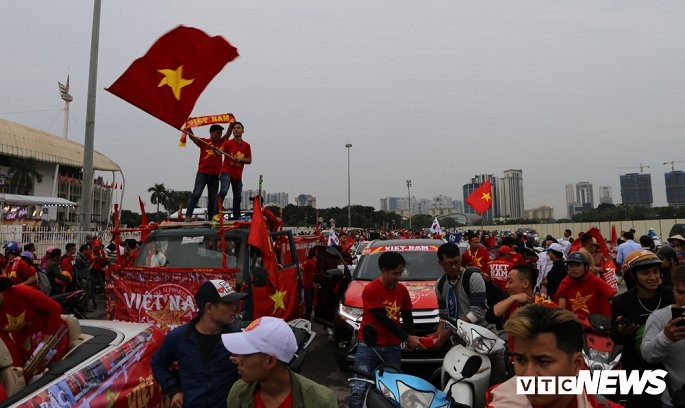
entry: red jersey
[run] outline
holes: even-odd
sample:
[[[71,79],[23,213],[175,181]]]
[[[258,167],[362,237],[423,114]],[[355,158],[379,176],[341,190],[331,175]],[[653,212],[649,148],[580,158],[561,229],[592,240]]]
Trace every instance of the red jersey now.
[[[241,139],[240,143],[234,139],[231,139],[224,142],[221,147],[224,152],[238,159],[251,159],[251,148],[249,144]],[[241,180],[244,164],[236,162],[225,157],[220,171],[229,175],[233,179]]]
[[[60,259],[60,270],[62,271],[66,271],[70,272],[73,277],[73,267],[74,261],[73,257],[66,255]]]
[[[515,254],[511,254],[510,257],[512,264],[516,265],[517,264],[521,264],[526,263],[525,258],[522,254],[518,253],[513,253]]]
[[[389,319],[399,327],[400,325],[400,315],[402,311],[411,310],[412,305],[408,290],[403,284],[399,283],[392,289],[388,289],[378,278],[368,284],[364,289],[362,293],[363,307],[363,314],[358,336],[359,341],[363,341],[363,326],[370,325],[377,329],[377,343],[379,346],[386,345],[397,345],[401,344],[401,340],[382,326],[376,319],[370,311],[372,309],[384,308]]]
[[[482,271],[490,277],[492,283],[498,286],[502,291],[506,293],[507,289],[506,290],[507,278],[508,274],[513,268],[514,263],[501,258],[499,258],[494,261],[487,263],[486,268]]]
[[[579,279],[575,279],[570,276],[566,276],[561,282],[559,288],[555,294],[555,301],[564,297],[567,301],[566,308],[574,313],[582,320],[586,318],[589,314],[602,314],[607,316],[611,316],[611,308],[610,299],[616,292],[601,278],[590,272],[586,272],[584,276]]]
[[[309,289],[313,288],[313,280],[316,269],[316,260],[313,256],[312,258],[308,258],[304,261],[302,265],[303,273],[302,278],[302,282],[304,289]]]
[[[255,391],[254,400],[254,408],[267,408],[261,397],[259,388]],[[293,404],[293,395],[291,391],[281,404],[280,404],[278,408],[292,408]]]
[[[13,285],[17,285],[22,283],[36,274],[36,270],[28,263],[20,257],[14,257],[6,266],[2,275],[7,277],[11,280]],[[37,282],[34,282],[31,286],[37,287]]]
[[[462,258],[461,262],[463,267],[472,266],[477,267],[483,270],[487,264],[491,259],[490,254],[485,247],[481,245],[478,247],[477,251],[472,251],[470,247],[462,254]]]
[[[198,173],[213,175],[218,175],[221,171],[222,159],[222,155],[213,151],[210,147],[203,143],[197,141],[197,144],[200,149],[200,154],[198,168]],[[222,143],[221,139],[215,142],[208,138],[199,138],[203,141],[220,150]]]

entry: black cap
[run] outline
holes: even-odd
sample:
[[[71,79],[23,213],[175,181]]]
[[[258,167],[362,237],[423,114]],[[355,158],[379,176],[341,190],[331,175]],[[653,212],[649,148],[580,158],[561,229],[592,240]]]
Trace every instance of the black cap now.
[[[237,301],[247,296],[247,294],[237,292],[224,280],[217,279],[215,280],[209,280],[202,285],[195,295],[195,299],[199,310],[202,310],[207,303],[228,302],[228,303]]]
[[[211,125],[209,130],[210,132],[210,133],[218,130],[219,131],[223,131],[224,129],[225,128],[217,124],[213,124],[215,125]]]

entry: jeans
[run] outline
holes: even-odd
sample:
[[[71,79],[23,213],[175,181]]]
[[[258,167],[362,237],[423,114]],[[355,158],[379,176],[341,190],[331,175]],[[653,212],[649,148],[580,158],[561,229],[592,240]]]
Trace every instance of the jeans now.
[[[92,270],[91,269],[90,274],[89,290],[88,297],[92,300],[94,305],[96,304],[97,286],[100,286],[104,288],[104,275],[102,271]]]
[[[242,190],[243,184],[240,179],[235,179],[231,177],[226,173],[220,173],[220,190],[218,196],[222,204],[226,196],[230,186],[232,190],[233,197],[232,208],[232,214],[234,218],[240,218],[240,210],[242,194]]]
[[[193,191],[188,203],[186,213],[186,218],[192,217],[195,208],[204,190],[205,186],[207,186],[208,192],[208,196],[207,211],[210,222],[213,216],[216,212],[217,193],[219,180],[219,175],[212,175],[198,172],[196,175],[195,183]]]
[[[355,368],[372,374],[375,368],[384,361],[385,363],[393,366],[399,369],[401,366],[401,357],[402,351],[399,345],[393,346],[382,346],[372,347],[360,342],[357,347],[354,364]],[[370,384],[366,382],[353,380],[350,384],[350,391],[349,408],[362,408],[364,404],[366,393]],[[382,357],[383,361],[380,360],[373,349]],[[355,374],[354,378],[364,378]]]

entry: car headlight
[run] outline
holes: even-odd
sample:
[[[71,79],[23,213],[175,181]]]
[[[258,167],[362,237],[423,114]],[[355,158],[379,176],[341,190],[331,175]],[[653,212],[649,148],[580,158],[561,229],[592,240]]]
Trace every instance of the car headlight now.
[[[339,314],[345,318],[354,321],[360,321],[362,316],[363,310],[360,308],[345,305],[341,304],[339,308]]]

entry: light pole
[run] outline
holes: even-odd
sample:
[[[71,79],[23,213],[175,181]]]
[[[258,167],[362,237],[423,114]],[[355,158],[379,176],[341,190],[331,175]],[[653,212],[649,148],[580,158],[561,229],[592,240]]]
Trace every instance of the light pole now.
[[[408,210],[409,226],[410,232],[412,229],[411,210],[411,199],[410,188],[412,184],[412,180],[406,180],[406,184],[408,192]]]
[[[347,162],[348,192],[348,227],[351,227],[351,210],[350,189],[350,150],[352,146],[353,145],[349,143],[345,145],[348,151],[347,158]]]

